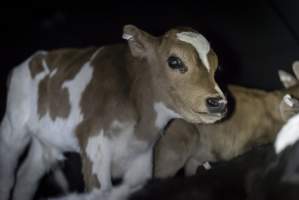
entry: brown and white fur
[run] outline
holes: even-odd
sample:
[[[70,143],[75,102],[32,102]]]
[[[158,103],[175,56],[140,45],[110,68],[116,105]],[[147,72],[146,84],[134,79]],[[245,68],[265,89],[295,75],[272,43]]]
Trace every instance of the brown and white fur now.
[[[9,81],[6,112],[0,128],[0,200],[8,200],[10,191],[13,187],[15,171],[18,159],[27,144],[31,142],[28,155],[18,171],[12,197],[13,200],[31,200],[40,177],[58,161],[63,160],[63,152],[70,151],[79,152],[82,158],[84,179],[88,193],[80,195],[74,194],[61,199],[120,199],[139,187],[152,175],[152,158],[153,148],[163,129],[170,120],[176,118],[182,118],[193,123],[212,123],[222,118],[225,111],[226,99],[215,81],[214,76],[217,66],[217,56],[211,48],[208,41],[200,34],[189,28],[171,30],[159,37],[152,36],[132,25],[125,25],[123,32],[123,38],[127,40],[129,44],[119,44],[97,48],[75,49],[64,49],[46,52],[38,52],[21,64],[13,69],[11,77]],[[123,178],[122,184],[116,187],[112,185],[111,178]]]
[[[229,89],[235,101],[235,108],[231,115],[219,122],[211,125],[198,124],[194,125],[180,119],[171,123],[166,132],[156,146],[155,155],[155,176],[160,178],[172,176],[177,173],[183,166],[187,175],[194,175],[199,165],[204,164],[205,168],[209,168],[208,162],[231,159],[249,150],[253,147],[262,144],[274,141],[276,134],[282,126],[286,120],[299,111],[299,86],[298,82],[299,72],[299,62],[293,63],[293,70],[297,78],[288,73],[283,71],[279,71],[279,78],[287,89],[270,92],[231,85]],[[282,97],[284,99],[281,103]]]

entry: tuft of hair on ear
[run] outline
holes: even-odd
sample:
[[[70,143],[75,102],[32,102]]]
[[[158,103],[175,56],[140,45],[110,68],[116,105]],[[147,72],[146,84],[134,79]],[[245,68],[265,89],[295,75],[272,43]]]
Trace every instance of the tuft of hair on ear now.
[[[129,24],[127,26],[126,24],[123,28],[123,33],[122,38],[128,40],[133,40],[134,38],[135,36],[136,38],[137,33],[139,30],[136,26]]]

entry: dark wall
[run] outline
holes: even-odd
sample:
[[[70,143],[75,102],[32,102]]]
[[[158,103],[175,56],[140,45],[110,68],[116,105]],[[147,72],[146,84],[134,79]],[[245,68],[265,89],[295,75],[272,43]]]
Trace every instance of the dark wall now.
[[[290,71],[290,66],[293,61],[299,58],[299,36],[298,15],[299,4],[297,0],[289,0],[285,1],[273,0],[232,1],[200,0],[180,3],[161,1],[161,3],[146,3],[142,1],[131,3],[124,1],[120,3],[113,1],[108,4],[101,3],[95,4],[84,2],[68,4],[54,1],[36,1],[24,7],[16,3],[15,7],[2,5],[0,15],[0,53],[1,57],[0,62],[1,69],[0,80],[1,105],[3,105],[5,93],[5,83],[7,74],[10,69],[21,62],[38,49],[50,49],[64,47],[81,47],[93,45],[99,45],[122,42],[121,36],[122,26],[128,23],[134,24],[154,34],[158,35],[170,28],[176,26],[191,26],[204,34],[210,41],[214,49],[218,53],[226,82],[265,89],[281,88],[277,75],[277,69],[282,68]]]

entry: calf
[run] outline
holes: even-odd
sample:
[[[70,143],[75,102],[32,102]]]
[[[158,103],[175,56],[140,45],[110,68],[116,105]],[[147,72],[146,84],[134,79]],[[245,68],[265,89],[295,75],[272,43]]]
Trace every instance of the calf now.
[[[253,173],[248,190],[248,200],[282,200],[280,199],[297,200],[299,197],[299,131],[299,114],[290,119],[286,125],[282,128],[278,135],[274,145],[276,154],[277,154],[266,166],[258,169]]]
[[[268,92],[236,86],[229,86],[229,90],[234,98],[235,103],[235,107],[230,116],[218,123],[209,125],[198,124],[194,125],[182,120],[175,120],[168,128],[165,135],[156,146],[155,159],[155,177],[165,177],[172,176],[177,173],[179,169],[184,168],[187,175],[195,174],[197,168],[205,162],[223,160],[228,160],[245,152],[257,145],[271,142],[275,139],[276,134],[283,124],[285,120],[299,110],[299,102],[295,99],[290,100],[290,95],[284,97],[285,101],[280,102],[284,95],[288,93],[295,97],[299,98],[299,86],[297,79],[286,72],[280,71],[279,74],[281,80],[287,88],[286,90],[280,90]],[[293,70],[298,79],[299,71],[299,63],[295,62],[293,66]]]
[[[213,169],[209,170],[201,169],[196,175],[188,177],[179,176],[162,179],[154,179],[150,181],[140,190],[130,196],[129,200],[169,200],[167,199],[176,200],[222,200],[220,199],[239,200],[246,199],[247,194],[246,189],[246,184],[248,175],[252,170],[263,166],[268,158],[269,154],[272,155],[273,153],[272,145],[262,145],[240,156],[228,161],[223,161],[216,163],[211,163]]]
[[[69,197],[81,199],[87,198],[116,199],[141,186],[152,175],[152,149],[160,135],[161,131],[172,118],[181,118],[194,123],[212,123],[222,118],[225,112],[226,100],[214,79],[214,74],[217,67],[217,56],[211,48],[208,41],[199,33],[189,28],[172,29],[160,37],[155,37],[143,31],[132,25],[126,25],[123,30],[123,38],[127,40],[129,44],[119,44],[97,48],[75,49],[64,49],[47,52],[37,52],[23,63],[13,69],[9,82],[6,112],[0,127],[0,200],[7,200],[14,183],[14,175],[18,158],[27,144],[32,142],[27,156],[17,173],[16,182],[13,192],[12,200],[27,200],[31,199],[41,176],[58,161],[63,159],[63,152],[69,151],[80,152],[82,159],[84,181],[89,194],[78,196],[74,195]],[[111,177],[124,179],[119,187],[112,187]]]
[[[272,143],[258,146],[240,156],[234,158],[228,161],[223,161],[212,164],[212,169],[206,171],[202,166],[195,176],[185,177],[180,176],[176,177],[170,177],[163,179],[154,179],[148,182],[144,188],[131,195],[129,200],[151,200],[149,199],[162,200],[168,199],[175,200],[181,200],[185,199],[192,200],[216,200],[223,199],[238,200],[242,199],[255,200],[264,200],[283,199],[294,200],[299,198],[299,174],[298,170],[299,164],[299,115],[295,116],[283,128],[278,135],[275,144],[275,149]],[[293,113],[299,110],[290,107],[289,111],[293,109]]]

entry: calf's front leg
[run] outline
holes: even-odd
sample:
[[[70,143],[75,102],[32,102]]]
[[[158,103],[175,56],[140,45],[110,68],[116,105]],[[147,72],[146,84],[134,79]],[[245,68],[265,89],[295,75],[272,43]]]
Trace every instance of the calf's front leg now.
[[[129,170],[125,173],[122,184],[118,186],[114,187],[113,186],[111,190],[93,189],[91,192],[82,194],[72,194],[64,197],[47,199],[50,200],[123,200],[127,199],[130,194],[139,189],[145,184],[148,179],[152,177],[152,155],[153,153],[151,149],[144,152],[146,153],[141,154],[134,159],[129,167]]]
[[[116,187],[112,188],[111,192],[107,194],[103,194],[95,195],[95,198],[90,200],[106,199],[104,200],[126,200],[129,196],[131,194],[137,190],[143,187],[147,180],[151,178],[153,173],[153,161],[152,159],[153,155],[153,151],[154,150],[150,149],[136,157],[129,167],[128,171],[125,173],[122,184]]]

